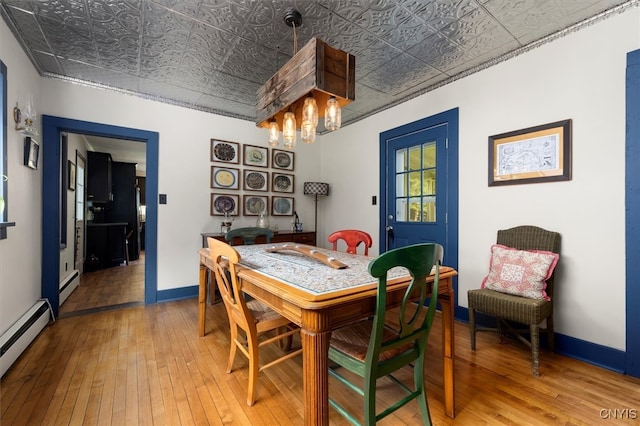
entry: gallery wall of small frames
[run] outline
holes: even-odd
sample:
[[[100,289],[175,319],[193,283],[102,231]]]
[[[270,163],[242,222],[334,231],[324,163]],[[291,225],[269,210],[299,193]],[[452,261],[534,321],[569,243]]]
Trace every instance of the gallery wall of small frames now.
[[[230,216],[259,216],[263,210],[274,216],[292,216],[294,212],[294,199],[295,177],[294,173],[295,153],[278,149],[245,144],[217,139],[211,139],[211,163],[210,186],[212,190],[210,205],[210,214],[214,216],[222,216],[226,214]]]

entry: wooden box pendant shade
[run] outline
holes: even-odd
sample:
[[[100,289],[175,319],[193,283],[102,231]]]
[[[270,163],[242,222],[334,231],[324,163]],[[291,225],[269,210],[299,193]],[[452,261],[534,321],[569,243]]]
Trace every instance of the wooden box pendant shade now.
[[[295,114],[298,128],[302,122],[302,108],[306,97],[310,94],[314,97],[318,106],[318,117],[324,116],[324,107],[330,97],[334,96],[342,107],[348,104],[355,99],[355,57],[341,50],[332,47],[320,39],[314,37],[301,49],[271,78],[258,90],[256,122],[257,126],[267,128],[272,117],[279,123],[283,122],[284,114],[290,109]]]

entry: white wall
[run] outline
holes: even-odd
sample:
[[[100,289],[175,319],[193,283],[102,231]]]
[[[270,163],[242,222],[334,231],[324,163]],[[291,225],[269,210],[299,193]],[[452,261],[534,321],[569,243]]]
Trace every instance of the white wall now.
[[[562,251],[555,296],[556,329],[559,333],[621,350],[625,349],[625,231],[624,223],[625,99],[625,69],[627,52],[640,48],[639,11],[635,8],[419,97],[324,137],[322,143],[322,178],[332,184],[332,195],[321,203],[324,239],[329,231],[354,226],[375,235],[374,248],[378,247],[378,207],[371,206],[370,196],[378,194],[379,176],[379,133],[459,106],[459,305],[467,306],[466,290],[478,287],[488,268],[490,246],[495,240],[497,230],[523,224],[533,224],[562,233]],[[487,153],[488,136],[569,118],[573,120],[573,176],[572,181],[496,187],[487,187],[488,164]]]
[[[7,131],[8,200],[7,207],[10,221],[17,225],[7,229],[8,238],[0,241],[0,334],[6,330],[40,298],[41,264],[41,236],[42,232],[41,219],[42,212],[41,193],[42,146],[37,171],[23,165],[24,145],[24,136],[13,130],[14,124],[12,110],[17,101],[24,106],[28,90],[34,94],[36,111],[38,111],[40,95],[39,88],[40,78],[5,24],[0,19],[0,58],[7,67],[7,104],[8,108],[7,117],[8,133]],[[36,127],[40,128],[40,123],[36,123]]]
[[[173,106],[114,92],[99,90],[55,80],[42,79],[42,113],[69,118],[159,132],[159,193],[167,194],[168,204],[159,206],[158,217],[158,290],[197,285],[198,271],[193,262],[201,242],[200,232],[219,232],[221,216],[210,216],[210,194],[215,191],[210,188],[210,173],[212,164],[210,160],[210,138],[216,138],[252,145],[267,146],[267,131],[256,127],[254,123]],[[300,144],[295,151],[295,207],[305,225],[313,222],[313,201],[302,194],[303,181],[318,179],[321,168],[317,160],[320,144],[308,145]],[[255,217],[238,216],[234,222],[234,227],[255,225]],[[289,229],[289,219],[271,217],[271,226],[278,224],[280,229]]]
[[[296,208],[308,230],[313,220],[313,200],[301,194],[303,181],[320,179],[331,184],[331,195],[319,201],[319,241],[325,241],[330,230],[357,226],[378,237],[378,206],[371,206],[371,195],[378,195],[378,139],[380,132],[456,107],[460,107],[460,236],[459,293],[461,306],[466,306],[466,290],[477,287],[487,270],[489,246],[494,242],[496,230],[520,224],[534,224],[561,232],[563,238],[562,257],[556,296],[557,332],[618,349],[625,349],[624,288],[624,97],[626,53],[640,47],[637,7],[522,55],[322,137],[313,145],[299,145],[296,149]],[[195,255],[201,243],[200,232],[219,230],[220,218],[209,216],[210,138],[217,138],[266,147],[266,132],[252,123],[168,105],[121,94],[38,77],[3,22],[0,26],[0,58],[8,65],[10,105],[23,98],[27,88],[35,92],[36,105],[40,113],[159,132],[159,192],[168,194],[168,205],[159,205],[158,258],[158,290],[195,285],[198,279]],[[0,242],[0,331],[4,330],[40,297],[41,231],[41,173],[22,166],[21,136],[9,131],[10,218],[18,224],[8,230],[9,238]],[[567,118],[573,119],[573,181],[487,188],[487,136]],[[254,221],[239,217],[233,226],[251,225]],[[271,221],[286,229],[289,221]],[[607,279],[604,283],[599,271],[606,271]],[[373,253],[377,253],[377,237]]]
[[[59,279],[62,280],[70,274],[74,269],[74,263],[76,235],[75,228],[76,224],[75,220],[76,192],[66,189],[67,195],[67,243],[65,248],[60,250],[60,256]],[[76,151],[86,159],[87,157],[87,143],[82,135],[72,134],[68,134],[67,161],[71,161],[75,166],[76,162]],[[65,188],[67,188],[68,176],[63,177],[65,184]],[[79,271],[82,272],[82,265],[80,265]]]

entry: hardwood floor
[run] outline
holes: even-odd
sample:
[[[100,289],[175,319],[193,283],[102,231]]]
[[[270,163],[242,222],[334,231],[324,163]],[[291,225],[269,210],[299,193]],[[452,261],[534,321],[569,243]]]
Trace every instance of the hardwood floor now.
[[[142,305],[144,301],[144,287],[145,283],[144,268],[144,251],[137,260],[131,261],[127,264],[85,273],[80,276],[80,282],[78,286],[60,307],[59,312],[60,317],[89,313],[99,309],[105,309],[136,305]]]
[[[188,300],[99,312],[60,319],[44,330],[0,382],[0,421],[1,425],[194,425],[301,425],[303,420],[301,357],[294,358],[260,373],[255,406],[246,406],[247,361],[238,355],[231,375],[225,372],[230,342],[226,312],[221,303],[207,310],[207,335],[200,339],[197,334],[197,299]],[[556,354],[541,352],[541,377],[532,377],[528,349],[516,341],[501,344],[495,334],[479,333],[475,353],[470,350],[467,324],[456,323],[456,419],[444,416],[443,407],[440,318],[439,313],[429,341],[426,378],[430,411],[434,425],[550,425],[638,424],[640,417],[640,380],[625,376]],[[412,402],[393,415],[381,421],[381,425],[421,425],[417,404]],[[361,400],[331,381],[329,391],[354,411],[360,411]],[[384,380],[379,383],[379,401],[383,404],[396,389]],[[331,425],[347,425],[346,421],[330,408]],[[265,347],[264,358],[269,360],[279,349]],[[408,383],[412,378],[408,368],[399,378]]]

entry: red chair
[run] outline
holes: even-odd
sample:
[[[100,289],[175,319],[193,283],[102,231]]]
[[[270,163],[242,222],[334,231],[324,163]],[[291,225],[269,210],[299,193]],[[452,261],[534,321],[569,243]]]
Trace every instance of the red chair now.
[[[356,254],[358,245],[364,242],[364,256],[368,255],[368,250],[372,245],[372,237],[368,233],[358,230],[341,230],[333,233],[328,237],[328,242],[333,243],[333,250],[337,250],[337,246],[338,240],[343,240],[347,246],[346,253]]]

